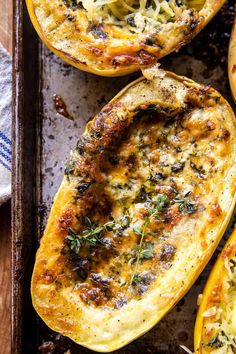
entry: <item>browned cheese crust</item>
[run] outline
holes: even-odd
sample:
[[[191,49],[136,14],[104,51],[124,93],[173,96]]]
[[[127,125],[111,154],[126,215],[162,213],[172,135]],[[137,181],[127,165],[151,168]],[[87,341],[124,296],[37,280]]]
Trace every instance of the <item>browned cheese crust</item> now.
[[[83,70],[106,76],[114,76],[127,74],[137,70],[142,66],[150,65],[160,58],[188,43],[209,21],[213,17],[223,4],[225,0],[204,0],[196,2],[189,0],[179,0],[170,2],[175,4],[167,12],[161,7],[159,16],[150,15],[156,6],[154,1],[149,2],[150,7],[140,11],[142,1],[129,0],[128,3],[133,1],[135,8],[128,10],[115,1],[116,8],[113,12],[107,4],[101,9],[109,7],[105,14],[96,4],[93,0],[88,1],[86,8],[84,1],[66,0],[56,0],[52,1],[40,0],[26,0],[32,22],[43,41],[58,55],[71,64]],[[163,2],[169,7],[168,3],[163,0],[158,2],[160,7]],[[88,3],[93,3],[92,10],[89,11]]]

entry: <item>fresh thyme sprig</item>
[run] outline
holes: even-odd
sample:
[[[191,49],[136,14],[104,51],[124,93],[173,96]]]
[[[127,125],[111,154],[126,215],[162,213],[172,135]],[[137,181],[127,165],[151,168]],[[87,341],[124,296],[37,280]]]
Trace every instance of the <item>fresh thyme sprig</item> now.
[[[164,194],[159,194],[158,196],[157,194],[157,199],[156,199],[154,207],[151,207],[149,206],[152,201],[148,201],[148,206],[147,210],[150,216],[151,217],[155,218],[158,220],[160,220],[160,213],[161,213],[166,210],[168,203],[169,205],[169,198]]]
[[[140,238],[139,244],[137,246],[137,256],[135,264],[134,271],[131,277],[130,283],[130,287],[133,283],[137,283],[134,281],[137,275],[137,272],[142,254],[144,250],[143,249],[143,244],[146,233],[146,230],[152,218],[156,218],[154,219],[160,220],[160,213],[164,212],[166,209],[169,203],[169,198],[164,194],[159,194],[156,199],[154,207],[150,207],[150,201],[148,201],[147,210],[147,211],[149,215],[144,219],[144,224],[143,222],[142,228],[136,227],[133,228],[133,230]]]
[[[99,226],[94,225],[88,217],[86,217],[84,221],[86,226],[87,226],[87,229],[83,230],[81,234],[76,233],[72,228],[69,228],[68,232],[68,236],[65,238],[68,240],[70,249],[76,253],[77,254],[78,254],[80,250],[82,245],[87,243],[93,246],[99,245],[99,244],[103,245],[104,243],[102,239],[101,238],[103,232],[106,231],[111,231],[116,223],[113,220],[108,222],[103,225]]]
[[[137,275],[137,272],[140,260],[142,250],[143,242],[145,236],[146,230],[147,227],[150,222],[150,217],[146,217],[144,223],[142,227],[142,229],[138,229],[137,227],[132,230],[136,233],[136,234],[140,236],[140,240],[138,246],[137,258],[136,259],[134,271],[131,277],[130,284],[131,285],[133,284],[134,280]]]

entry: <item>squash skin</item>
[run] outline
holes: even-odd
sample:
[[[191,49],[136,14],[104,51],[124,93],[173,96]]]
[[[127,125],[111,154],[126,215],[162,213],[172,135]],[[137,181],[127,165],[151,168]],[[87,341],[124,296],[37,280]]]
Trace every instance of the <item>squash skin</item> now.
[[[150,64],[144,60],[141,64],[139,63],[132,64],[131,62],[124,65],[115,67],[104,64],[104,68],[101,69],[92,62],[90,64],[89,60],[83,62],[77,57],[70,54],[65,51],[59,50],[48,40],[38,21],[34,11],[33,0],[26,0],[26,3],[31,20],[36,31],[41,39],[49,49],[67,63],[81,70],[102,76],[113,77],[127,75],[139,70],[143,67],[152,64],[159,59],[174,51],[178,51],[182,46],[190,42],[194,36],[198,34],[216,14],[227,0],[206,0],[204,7],[211,8],[211,12],[205,17],[200,17],[195,29],[186,36],[180,33],[179,32],[175,37],[173,33],[173,38],[169,38],[167,46],[157,52],[151,48],[145,48],[145,54],[150,55]],[[124,53],[131,54],[134,51],[127,47]]]
[[[222,251],[218,257],[217,261],[216,261],[208,279],[204,289],[202,298],[200,306],[197,315],[194,332],[194,346],[196,354],[201,354],[208,353],[208,351],[205,351],[202,342],[202,335],[204,323],[204,319],[203,314],[207,308],[217,304],[211,300],[213,288],[218,285],[217,284],[224,276],[226,272],[224,265],[224,261],[225,257],[231,258],[236,252],[236,227],[227,241]],[[221,292],[219,289],[216,297],[220,297]]]
[[[38,283],[42,280],[49,283],[53,281],[53,276],[48,270],[46,280],[42,273],[42,269],[45,259],[50,259],[53,255],[50,250],[61,247],[61,243],[66,233],[58,233],[57,224],[58,220],[62,214],[66,211],[65,207],[73,196],[73,192],[72,188],[64,178],[61,186],[56,196],[43,238],[42,237],[40,248],[37,253],[36,259],[36,263],[32,279],[32,289],[31,287],[33,305],[40,316],[50,328],[64,335],[69,337],[76,342],[90,349],[102,352],[110,352],[119,348],[127,344],[148,331],[183,297],[190,288],[206,265],[217,246],[226,228],[232,214],[236,198],[235,189],[231,191],[232,195],[232,199],[226,215],[221,221],[215,240],[205,251],[198,265],[191,274],[191,278],[183,286],[178,289],[169,303],[160,310],[157,315],[140,331],[134,335],[129,333],[122,341],[116,337],[111,340],[107,343],[98,344],[90,343],[81,340],[79,333],[75,333],[74,327],[77,318],[68,322],[66,318],[62,318],[58,322],[58,314],[55,310],[57,306],[58,296],[55,292],[49,293],[43,293],[38,287]],[[109,107],[130,89],[146,79],[140,78],[128,86],[117,95],[105,108]],[[199,85],[188,79],[169,73],[165,74],[180,82],[183,82],[191,87],[195,87],[199,88]],[[87,131],[96,123],[96,116],[93,121],[88,124]],[[228,108],[232,118],[234,115],[229,106],[223,98],[221,98]],[[66,303],[61,306],[71,312]],[[66,220],[73,219],[73,214],[68,216]],[[64,301],[62,298],[60,301]]]
[[[228,73],[230,84],[232,95],[234,99],[235,103],[236,101],[236,21],[235,19],[229,46],[228,63]]]

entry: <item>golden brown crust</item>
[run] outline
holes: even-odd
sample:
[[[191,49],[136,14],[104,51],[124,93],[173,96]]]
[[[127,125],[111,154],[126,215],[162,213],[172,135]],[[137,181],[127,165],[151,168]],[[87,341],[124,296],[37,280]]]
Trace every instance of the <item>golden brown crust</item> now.
[[[26,0],[30,16],[36,30],[41,38],[51,50],[71,64],[83,70],[105,76],[115,76],[124,75],[139,70],[141,66],[146,66],[152,64],[158,59],[173,51],[178,51],[182,46],[191,41],[194,36],[205,26],[221,7],[225,1],[223,0],[206,0],[202,10],[189,9],[184,11],[181,15],[177,16],[173,23],[163,24],[157,30],[154,28],[140,35],[125,28],[102,23],[91,25],[91,21],[88,21],[85,10],[68,8],[62,0],[57,0],[50,2],[43,0]]]
[[[47,226],[38,251],[32,281],[32,296],[34,307],[49,327],[94,350],[106,352],[119,348],[147,331],[162,318],[186,292],[202,270],[218,243],[232,212],[235,199],[235,164],[233,159],[236,149],[236,127],[233,113],[224,99],[212,88],[199,85],[185,78],[153,69],[144,71],[146,76],[131,84],[109,103],[87,126],[85,133],[79,141],[66,170],[66,175],[55,198]]]

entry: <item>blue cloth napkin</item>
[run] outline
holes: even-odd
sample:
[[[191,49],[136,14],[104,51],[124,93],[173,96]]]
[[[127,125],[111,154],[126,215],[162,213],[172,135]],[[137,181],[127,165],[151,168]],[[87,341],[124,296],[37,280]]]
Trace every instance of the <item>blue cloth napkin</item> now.
[[[11,123],[12,111],[11,107],[12,97],[12,61],[10,56],[0,43],[0,205],[9,199],[11,194]]]

